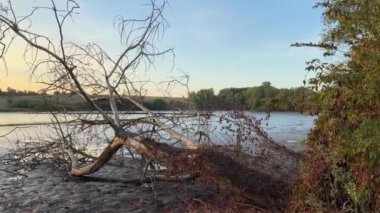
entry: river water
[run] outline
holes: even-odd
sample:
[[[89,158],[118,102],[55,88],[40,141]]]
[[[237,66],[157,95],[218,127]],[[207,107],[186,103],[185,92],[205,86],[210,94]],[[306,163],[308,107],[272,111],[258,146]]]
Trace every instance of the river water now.
[[[6,137],[0,137],[0,148],[7,148],[12,147],[16,142],[38,137],[40,138],[49,137],[52,135],[57,134],[46,124],[52,122],[52,116],[47,113],[27,113],[16,112],[12,113],[0,113],[0,136],[6,135]],[[314,121],[316,117],[303,115],[299,113],[291,112],[272,112],[269,120],[263,121],[263,128],[274,141],[287,145],[292,144],[297,144],[307,138],[307,135],[313,127]],[[219,137],[224,137],[223,134],[218,127],[222,124],[214,121],[212,134]],[[253,116],[259,119],[265,117],[266,113],[256,112],[246,112],[248,115]],[[85,116],[97,116],[97,114],[84,113]],[[142,115],[138,113],[133,115],[134,118]],[[66,120],[71,120],[73,116],[68,116]],[[219,112],[220,114],[225,112]]]

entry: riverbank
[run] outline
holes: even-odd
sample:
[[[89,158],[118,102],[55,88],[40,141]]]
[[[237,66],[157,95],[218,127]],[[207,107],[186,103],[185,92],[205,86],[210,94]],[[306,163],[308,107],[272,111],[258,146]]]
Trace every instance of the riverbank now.
[[[140,161],[129,158],[115,158],[112,163],[106,166],[96,173],[85,179],[81,178],[69,178],[66,174],[65,170],[55,167],[50,163],[35,164],[32,168],[19,172],[23,175],[15,175],[14,169],[10,165],[0,164],[0,212],[186,212],[190,211],[223,212],[235,209],[256,213],[257,207],[238,203],[231,198],[216,192],[211,186],[205,185],[205,179],[201,178],[184,182],[158,182],[141,184],[140,180],[141,170]],[[279,147],[266,153],[265,158],[258,156],[246,161],[247,166],[255,170],[254,186],[262,189],[262,181],[279,181],[292,185],[296,177],[300,158],[295,154]],[[265,187],[266,192],[255,194],[263,199],[267,198],[267,193],[277,191],[276,187]],[[114,166],[115,163],[123,162],[122,166]],[[282,187],[282,191],[289,191]],[[242,175],[247,174],[242,170]]]
[[[112,176],[112,179],[124,180],[124,182],[112,181],[92,181],[77,179],[66,179],[64,172],[49,164],[44,164],[38,165],[35,169],[23,172],[28,177],[12,177],[4,171],[0,171],[0,212],[100,212],[160,212],[164,211],[175,212],[182,212],[195,206],[203,205],[207,200],[214,199],[215,194],[213,190],[197,181],[192,181],[180,183],[170,182],[154,182],[154,184],[138,184],[134,181],[127,183],[129,180],[139,180],[139,174],[136,162],[130,160],[126,162],[124,167],[120,167],[108,166],[96,173],[96,177],[108,177]]]

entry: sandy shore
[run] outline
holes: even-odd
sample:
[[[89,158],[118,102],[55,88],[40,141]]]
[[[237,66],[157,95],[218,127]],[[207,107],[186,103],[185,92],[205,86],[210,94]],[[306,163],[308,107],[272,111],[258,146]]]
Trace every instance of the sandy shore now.
[[[119,163],[124,158],[123,166],[115,166],[109,165],[103,168],[92,176],[97,178],[98,181],[78,178],[68,178],[65,170],[55,167],[50,163],[42,163],[33,168],[22,172],[26,177],[17,177],[3,170],[14,171],[8,166],[0,163],[0,212],[128,212],[185,212],[189,210],[203,212],[200,208],[204,207],[211,212],[223,212],[224,208],[229,208],[228,203],[224,202],[231,196],[225,194],[221,197],[209,186],[204,185],[198,180],[183,182],[162,182],[156,181],[152,183],[141,184],[140,179],[141,173],[140,163],[127,157],[115,156],[119,161],[112,160],[112,164]],[[280,146],[276,149],[265,152],[265,157],[252,158],[251,161],[247,161],[252,168],[262,173],[263,177],[270,177],[274,180],[281,181],[292,185],[296,177],[299,160],[298,155],[288,154]],[[247,212],[252,212],[253,206],[242,205],[238,202],[237,205],[247,207]],[[5,153],[5,150],[0,148],[0,153]],[[266,194],[257,194],[261,196]]]
[[[157,182],[153,184],[144,184],[98,181],[86,181],[78,179],[70,179],[64,178],[64,171],[58,169],[49,164],[42,164],[31,170],[25,172],[26,177],[11,178],[9,174],[0,170],[0,212],[167,212],[184,212],[186,209],[186,205],[206,200],[214,195],[213,190],[196,181],[192,181],[185,183],[179,183]],[[136,162],[129,160],[123,168],[108,166],[97,173],[96,177],[102,177],[125,180],[131,180],[139,177],[138,166]]]

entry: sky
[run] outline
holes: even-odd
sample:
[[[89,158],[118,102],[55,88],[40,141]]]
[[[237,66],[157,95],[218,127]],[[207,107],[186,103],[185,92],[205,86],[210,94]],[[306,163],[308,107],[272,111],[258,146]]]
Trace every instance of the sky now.
[[[305,62],[317,57],[321,57],[321,52],[316,49],[291,47],[291,43],[317,41],[321,38],[322,28],[321,11],[312,8],[317,0],[268,0],[262,1],[252,0],[169,0],[169,5],[165,10],[164,15],[170,24],[170,28],[166,30],[163,38],[157,42],[157,47],[162,50],[169,48],[174,48],[175,55],[174,66],[170,55],[158,58],[156,62],[156,68],[142,73],[141,78],[159,82],[186,74],[190,76],[189,86],[190,90],[195,91],[205,88],[212,88],[217,92],[222,88],[256,86],[265,81],[270,81],[274,87],[287,88],[301,86],[306,75]],[[133,18],[145,17],[149,13],[149,9],[142,0],[79,0],[80,8],[79,13],[67,25],[65,32],[67,40],[85,44],[89,42],[96,42],[116,57],[123,49],[113,24],[116,15]],[[24,65],[22,55],[23,45],[16,42],[7,56],[7,62],[8,72],[0,65],[0,88],[4,90],[9,86],[21,90],[36,90],[42,87],[34,82],[39,80],[31,76],[28,68]],[[54,32],[53,24],[49,14],[37,13],[33,22],[34,29],[40,32]],[[24,14],[32,7],[38,5],[49,5],[51,0],[14,0],[13,3],[17,14]],[[183,87],[171,92],[176,96],[185,96],[186,92]],[[148,86],[150,95],[160,95],[155,86]]]

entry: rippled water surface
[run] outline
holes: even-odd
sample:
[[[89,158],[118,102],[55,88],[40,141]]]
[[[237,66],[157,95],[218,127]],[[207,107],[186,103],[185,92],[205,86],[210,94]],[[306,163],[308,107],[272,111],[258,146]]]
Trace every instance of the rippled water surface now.
[[[12,132],[5,137],[0,138],[0,148],[8,147],[18,140],[24,140],[25,138],[40,137],[47,137],[55,133],[45,124],[52,121],[52,116],[47,113],[16,113],[0,113],[0,136]],[[297,143],[306,139],[307,135],[313,127],[314,123],[315,117],[303,115],[299,113],[289,112],[272,112],[268,121],[264,122],[263,128],[268,132],[269,136],[278,142],[285,143]],[[254,112],[246,112],[258,118],[262,118],[266,116],[266,113]],[[98,114],[85,114],[83,115],[96,116]],[[73,117],[67,117],[68,121]],[[218,132],[214,132],[214,134],[218,134]],[[133,116],[140,116],[138,114]],[[217,123],[213,125],[218,125]],[[39,124],[41,125],[34,125]]]

